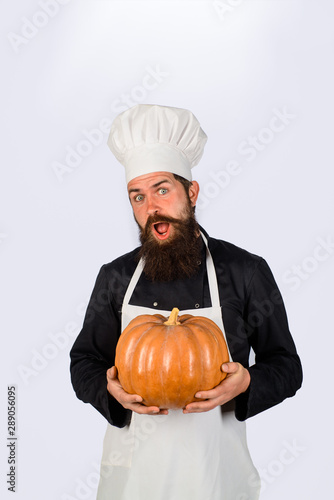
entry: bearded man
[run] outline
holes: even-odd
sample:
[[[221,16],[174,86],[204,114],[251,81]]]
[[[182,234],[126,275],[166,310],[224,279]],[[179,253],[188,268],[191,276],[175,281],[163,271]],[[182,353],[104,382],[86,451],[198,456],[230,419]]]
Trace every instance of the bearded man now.
[[[260,479],[248,452],[244,421],[294,395],[301,385],[302,377],[301,365],[289,329],[283,301],[269,267],[263,259],[224,241],[211,238],[197,222],[194,213],[199,191],[198,183],[192,180],[191,168],[199,162],[207,138],[193,114],[188,110],[154,105],[137,105],[118,116],[112,126],[108,143],[115,156],[125,167],[128,193],[134,216],[139,227],[141,247],[101,267],[88,307],[83,327],[71,350],[71,372],[73,385],[78,397],[94,406],[108,421],[103,450],[98,500],[205,500],[254,500],[259,497]],[[208,391],[199,390],[194,396],[199,399],[180,410],[144,406],[141,395],[126,393],[120,384],[114,364],[116,344],[121,333],[131,320],[141,314],[162,314],[166,317],[175,306],[183,313],[208,317],[220,327],[226,339],[231,359],[220,368],[228,375],[218,386]],[[256,362],[249,367],[250,348],[255,351]]]

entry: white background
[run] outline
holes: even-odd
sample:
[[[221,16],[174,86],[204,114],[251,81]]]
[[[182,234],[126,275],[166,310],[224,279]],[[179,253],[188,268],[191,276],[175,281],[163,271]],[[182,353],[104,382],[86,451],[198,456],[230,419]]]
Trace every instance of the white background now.
[[[273,271],[286,303],[291,329],[304,367],[304,385],[295,397],[248,421],[249,446],[254,461],[264,479],[263,500],[331,498],[332,490],[331,367],[334,251],[333,204],[333,34],[334,6],[330,0],[250,1],[134,1],[18,0],[1,6],[1,50],[2,62],[0,226],[2,359],[1,366],[1,497],[23,500],[54,500],[93,499],[106,421],[91,407],[76,399],[69,380],[69,350],[80,328],[86,304],[101,265],[134,248],[139,241],[126,195],[123,170],[106,147],[107,131],[91,135],[97,145],[90,145],[85,134],[113,119],[122,110],[137,102],[154,103],[187,108],[194,112],[209,138],[203,160],[193,171],[203,190],[198,209],[198,220],[212,236],[225,239],[264,257]],[[17,493],[7,492],[7,385],[17,384]],[[247,143],[255,136],[258,146],[246,154]],[[285,123],[273,120],[276,112],[286,113]],[[77,159],[66,165],[66,157],[76,149]],[[238,163],[233,175],[227,174],[231,160]],[[279,132],[267,128],[280,123]],[[59,174],[60,163],[66,170]]]

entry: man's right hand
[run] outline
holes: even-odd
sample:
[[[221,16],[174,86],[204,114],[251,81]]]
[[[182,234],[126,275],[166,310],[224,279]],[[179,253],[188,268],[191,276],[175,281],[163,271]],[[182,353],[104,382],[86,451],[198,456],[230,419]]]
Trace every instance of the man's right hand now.
[[[117,372],[117,368],[114,366],[107,370],[107,382],[108,380],[107,388],[108,392],[125,408],[140,414],[159,415],[164,415],[168,414],[168,409],[159,409],[159,407],[153,406],[148,407],[142,404],[143,399],[140,395],[132,394],[127,393],[123,388],[118,378]]]

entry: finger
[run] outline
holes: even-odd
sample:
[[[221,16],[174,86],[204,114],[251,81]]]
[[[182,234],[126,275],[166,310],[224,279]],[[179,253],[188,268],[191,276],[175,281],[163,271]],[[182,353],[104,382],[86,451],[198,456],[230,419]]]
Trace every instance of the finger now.
[[[138,404],[142,403],[143,399],[140,395],[134,394],[130,394],[125,391],[124,390],[121,386],[119,386],[118,391],[118,399],[124,407],[124,405],[127,405]]]
[[[199,399],[203,399],[207,400],[215,398],[220,395],[221,391],[220,384],[217,387],[208,391],[199,391],[199,392],[195,394],[195,397]]]
[[[142,402],[142,397],[137,394],[132,394],[125,391],[122,386],[118,378],[112,378],[107,375],[107,389],[112,396],[120,403],[124,406],[124,404],[130,404],[134,402],[138,402],[138,403]],[[115,374],[115,372],[112,373]]]
[[[215,400],[211,399],[211,400],[200,402],[191,403],[184,408],[183,411],[184,414],[191,413],[197,413],[206,412],[211,410],[217,406],[217,402]]]
[[[169,410],[165,409],[159,409],[159,407],[153,407],[155,406],[147,407],[142,404],[138,403],[133,403],[135,404],[129,405],[128,409],[130,409],[135,412],[140,414],[159,415],[167,415]]]
[[[230,386],[230,379],[226,376],[217,386],[212,389],[205,391],[201,390],[196,393],[195,397],[199,399],[211,399],[215,398],[220,397],[226,392],[229,390]]]

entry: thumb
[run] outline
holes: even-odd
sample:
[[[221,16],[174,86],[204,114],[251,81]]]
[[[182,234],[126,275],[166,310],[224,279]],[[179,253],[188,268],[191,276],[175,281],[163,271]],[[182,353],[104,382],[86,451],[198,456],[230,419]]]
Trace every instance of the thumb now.
[[[114,379],[118,378],[117,377],[117,370],[116,366],[114,366],[110,368],[107,371],[107,378]]]
[[[237,368],[236,363],[232,362],[227,362],[229,363],[223,363],[221,367],[221,370],[226,373],[231,373],[235,372]]]

